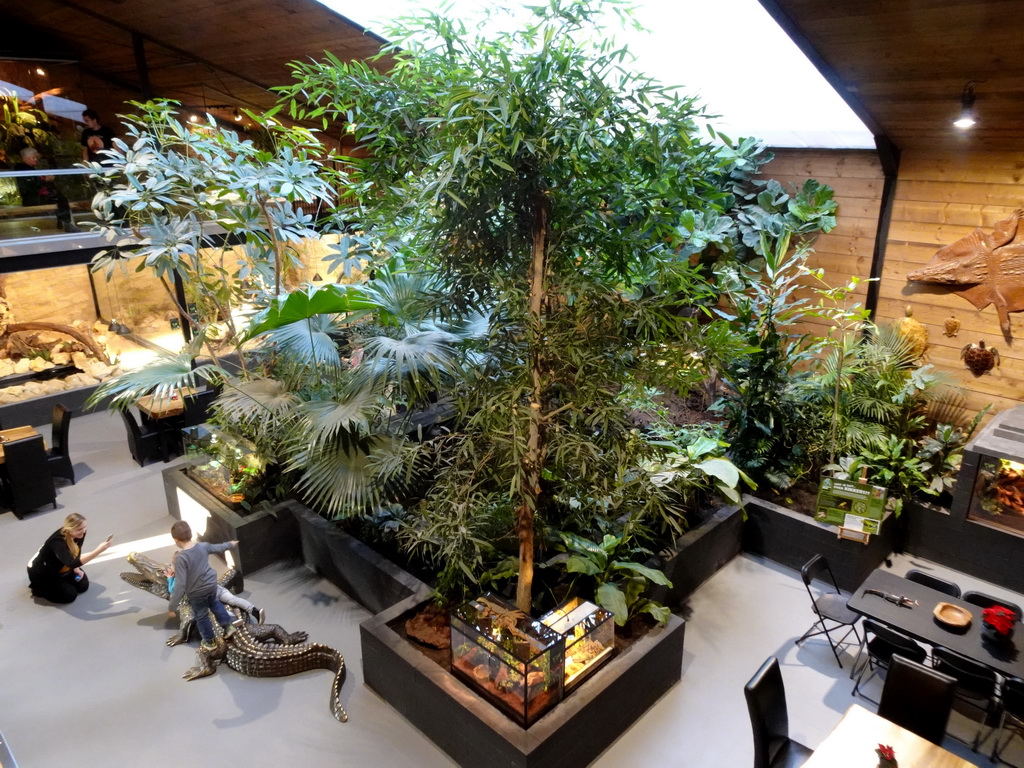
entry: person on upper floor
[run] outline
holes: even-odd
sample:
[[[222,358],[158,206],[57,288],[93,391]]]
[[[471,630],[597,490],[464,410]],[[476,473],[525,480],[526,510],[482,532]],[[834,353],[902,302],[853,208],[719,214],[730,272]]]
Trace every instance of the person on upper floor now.
[[[108,127],[102,125],[98,113],[91,109],[86,109],[82,114],[82,119],[86,127],[81,133],[80,142],[82,146],[82,152],[83,162],[93,162],[100,163],[107,159],[105,155],[100,154],[102,150],[111,149],[113,145],[114,131]]]

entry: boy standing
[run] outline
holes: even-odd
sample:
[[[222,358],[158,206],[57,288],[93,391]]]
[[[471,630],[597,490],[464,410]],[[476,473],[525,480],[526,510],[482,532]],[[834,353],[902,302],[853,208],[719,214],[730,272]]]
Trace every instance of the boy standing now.
[[[187,597],[194,613],[196,624],[202,639],[202,646],[208,649],[216,648],[215,636],[209,616],[211,610],[224,632],[223,637],[227,640],[235,633],[236,629],[229,614],[217,597],[217,574],[209,564],[208,558],[211,553],[221,553],[238,545],[237,541],[214,544],[192,541],[192,529],[186,521],[178,521],[171,527],[171,535],[180,552],[176,553],[175,562],[176,577],[169,605],[170,614],[174,615],[183,598]]]

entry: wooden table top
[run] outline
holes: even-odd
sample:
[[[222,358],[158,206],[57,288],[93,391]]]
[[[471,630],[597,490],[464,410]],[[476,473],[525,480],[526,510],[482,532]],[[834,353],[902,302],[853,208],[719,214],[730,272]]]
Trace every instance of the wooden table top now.
[[[3,430],[0,430],[0,463],[4,463],[3,443],[40,435],[32,426],[21,426]]]
[[[874,713],[857,704],[853,704],[832,731],[814,752],[803,768],[876,768],[878,761],[875,751],[879,744],[892,746],[900,768],[978,768],[975,764],[967,761]]]
[[[156,419],[162,419],[180,415],[184,410],[184,396],[193,395],[198,391],[193,388],[182,388],[174,395],[157,398],[153,395],[147,395],[138,399],[137,404],[139,410],[151,418]]]

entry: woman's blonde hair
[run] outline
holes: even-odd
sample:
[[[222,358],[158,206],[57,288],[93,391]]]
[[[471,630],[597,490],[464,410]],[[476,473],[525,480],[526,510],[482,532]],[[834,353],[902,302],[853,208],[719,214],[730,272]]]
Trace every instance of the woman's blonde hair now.
[[[82,515],[78,513],[71,513],[66,517],[62,526],[61,531],[69,550],[73,557],[77,557],[80,551],[80,547],[75,541],[72,532],[80,527],[86,522],[86,518]]]

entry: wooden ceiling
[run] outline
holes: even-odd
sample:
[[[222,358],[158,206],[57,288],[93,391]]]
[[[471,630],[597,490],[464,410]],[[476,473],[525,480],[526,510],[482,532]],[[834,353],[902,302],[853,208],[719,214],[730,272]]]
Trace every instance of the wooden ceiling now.
[[[0,43],[0,59],[21,57],[28,46],[77,61],[82,75],[116,90],[119,99],[141,99],[146,90],[137,62],[140,46],[145,59],[149,93],[154,97],[170,98],[197,109],[218,103],[264,111],[277,101],[269,88],[289,82],[288,61],[322,57],[327,50],[344,60],[369,58],[379,50],[383,40],[313,0],[33,0],[4,3],[5,32]]]
[[[885,135],[900,149],[1024,150],[1024,4],[1019,0],[787,0],[760,0],[761,4],[791,36],[876,135]],[[977,124],[966,132],[951,126],[959,114],[961,93],[968,81],[975,81]],[[785,89],[785,74],[780,72],[777,88]]]

